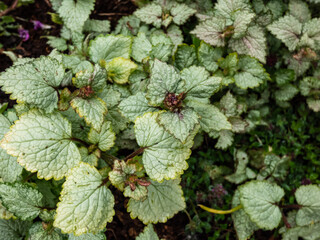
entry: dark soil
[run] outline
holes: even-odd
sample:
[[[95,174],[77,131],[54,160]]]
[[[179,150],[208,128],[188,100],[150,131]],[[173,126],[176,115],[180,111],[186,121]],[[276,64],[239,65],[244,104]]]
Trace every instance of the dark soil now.
[[[48,55],[52,49],[46,44],[47,40],[44,36],[59,36],[61,26],[53,23],[48,12],[54,12],[50,6],[49,1],[43,0],[35,0],[35,4],[30,5],[17,8],[8,14],[14,16],[18,24],[24,29],[29,30],[30,37],[27,41],[23,42],[15,31],[11,37],[0,37],[0,41],[4,47],[0,51],[0,72],[11,66],[12,62],[9,57],[1,53],[2,50],[12,50],[19,58],[26,57],[38,57],[42,55]],[[122,193],[115,189],[111,189],[115,194],[115,209],[116,213],[112,222],[108,224],[106,233],[107,239],[126,240],[134,239],[139,233],[143,231],[144,224],[137,219],[132,220],[126,209],[127,200]],[[90,18],[99,19],[106,19],[110,20],[113,28],[115,27],[117,21],[123,16],[132,14],[136,7],[132,4],[130,0],[97,0],[95,9]],[[187,216],[182,212],[171,219],[165,224],[156,224],[155,228],[160,238],[168,240],[178,240],[187,239],[184,232],[185,226],[188,222]],[[32,20],[37,20],[43,23],[51,26],[51,29],[45,30],[34,30]],[[8,102],[11,107],[15,102],[9,99],[10,96],[0,91],[0,103]],[[12,4],[12,0],[3,0],[8,5]]]

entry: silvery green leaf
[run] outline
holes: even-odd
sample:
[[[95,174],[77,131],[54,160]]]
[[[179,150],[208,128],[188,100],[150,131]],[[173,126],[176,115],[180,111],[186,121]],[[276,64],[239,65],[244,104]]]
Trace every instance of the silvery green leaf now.
[[[70,0],[63,0],[61,4],[61,6],[58,11],[59,15],[63,20],[64,23],[70,30],[75,31],[81,32],[84,24],[85,22],[88,18],[92,10],[93,10],[95,1],[93,0],[76,0],[78,1]]]
[[[143,59],[149,57],[152,50],[152,45],[146,36],[146,34],[142,32],[139,32],[137,36],[133,39],[132,48],[132,52],[131,54],[132,58],[139,62],[142,62]]]
[[[278,227],[282,217],[281,212],[278,206],[276,205],[281,199],[284,195],[284,190],[277,185],[264,181],[251,181],[239,187],[240,195],[240,200],[244,210],[249,216],[251,220],[261,228],[267,230],[271,230]]]
[[[48,38],[47,44],[51,47],[58,50],[63,52],[64,51],[68,49],[67,41],[65,39],[52,36],[48,36],[47,38]]]
[[[310,20],[311,18],[311,14],[309,10],[308,5],[306,2],[299,0],[290,0],[289,5],[289,13],[297,19],[302,23],[304,23]]]
[[[127,126],[130,121],[120,113],[119,109],[115,107],[115,108],[110,109],[107,114],[105,120],[109,121],[111,122],[113,131],[117,134],[121,131],[127,128]]]
[[[150,104],[157,106],[161,104],[164,100],[167,93],[176,93],[177,89],[181,89],[181,83],[180,76],[174,68],[174,67],[158,60],[155,60],[151,68],[151,75],[150,82],[148,86],[147,96],[146,96]]]
[[[97,156],[93,153],[89,153],[89,152],[88,148],[87,148],[83,146],[79,148],[79,151],[81,155],[81,161],[89,164],[96,167],[98,164],[98,160],[99,160]]]
[[[51,112],[57,107],[58,99],[58,94],[55,88],[59,86],[63,80],[65,71],[62,65],[56,60],[49,57],[39,57],[41,58],[31,60],[24,64],[9,68],[0,75],[0,85],[2,86],[2,90],[7,93],[11,93],[11,98],[16,99],[20,102],[24,102],[45,110],[47,113]]]
[[[195,34],[198,38],[214,46],[221,47],[225,46],[225,41],[224,32],[226,28],[226,23],[224,19],[218,18],[214,18],[214,17],[201,23],[197,25],[195,29],[190,32],[191,34]]]
[[[281,158],[273,154],[269,154],[265,156],[264,161],[264,166],[261,168],[259,173],[257,177],[257,180],[263,180],[267,178],[267,177],[272,179],[273,178],[281,180],[284,180],[287,174],[289,166],[289,159],[290,158],[286,157]]]
[[[115,82],[118,84],[124,84],[128,82],[130,74],[138,67],[134,62],[128,59],[121,57],[117,57],[112,60],[106,64],[106,69],[108,73],[108,78],[111,82]]]
[[[71,233],[72,234],[69,234],[68,240],[107,240],[106,237],[107,236],[103,233],[99,233],[95,234],[89,233],[82,234],[79,236],[75,236],[75,235]]]
[[[158,236],[157,236],[156,232],[155,232],[152,224],[148,224],[144,229],[142,233],[140,233],[138,237],[137,236],[136,240],[159,240]]]
[[[74,74],[78,73],[78,72],[86,70],[89,72],[93,72],[93,66],[89,61],[81,59],[79,56],[73,55],[63,55],[63,63],[65,67],[71,69]]]
[[[166,130],[176,138],[180,140],[183,144],[187,139],[188,137],[195,128],[196,126],[199,122],[199,117],[195,111],[189,108],[190,109],[186,109],[180,110],[182,111],[178,113],[168,112],[170,111],[160,113],[157,120],[158,120],[159,124],[163,126]]]
[[[304,24],[303,29],[303,34],[302,39],[305,35],[306,36],[309,38],[308,46],[314,49],[315,50],[320,50],[320,30],[318,29],[320,22],[320,18],[314,18]]]
[[[235,52],[233,53],[228,54],[228,56],[224,58],[220,58],[218,61],[218,63],[219,67],[223,69],[226,74],[233,76],[238,69],[238,65],[239,61],[238,54]]]
[[[31,227],[29,230],[29,238],[33,240],[62,240],[64,239],[59,229],[55,228],[51,229],[46,226],[47,225],[40,222],[35,222]]]
[[[234,19],[234,15],[238,13],[237,12],[245,10],[251,10],[247,0],[218,0],[215,6],[215,12],[217,15],[218,16],[223,17],[227,19]]]
[[[247,56],[242,56],[241,58],[240,56],[238,67],[239,65],[239,72],[234,76],[235,82],[236,85],[242,89],[253,88],[258,86],[264,82],[270,79],[269,75],[260,63],[255,59],[251,57]]]
[[[121,95],[118,91],[111,87],[110,87],[111,85],[106,86],[108,87],[103,88],[103,89],[97,96],[103,100],[106,104],[108,109],[110,108],[110,109],[118,105],[121,99]]]
[[[0,148],[0,178],[5,182],[13,182],[18,180],[22,173],[23,168],[18,164],[17,159],[17,158],[7,154],[7,153],[4,149]],[[6,117],[1,114],[0,115],[0,139],[3,139],[4,135],[10,130],[11,123],[10,122]]]
[[[299,37],[301,33],[302,29],[302,24],[293,16],[287,15],[277,20],[267,27],[269,31],[279,39],[288,47],[289,51],[294,51],[296,48],[299,42]]]
[[[204,67],[192,66],[191,67],[183,69],[181,72],[181,77],[185,82],[184,91],[187,95],[187,99],[189,97],[204,98],[209,98],[220,89],[221,83],[221,78],[219,77],[210,77],[210,73],[206,71]]]
[[[130,55],[132,41],[131,37],[122,36],[120,35],[116,36],[112,35],[106,35],[104,36],[99,36],[90,42],[90,45],[88,50],[89,54],[90,57],[93,62],[98,63],[102,60],[109,61],[117,57],[121,57],[129,59]]]
[[[0,200],[0,202],[0,219],[3,219],[8,220],[15,217],[14,216],[10,211],[8,211],[2,204]]]
[[[197,101],[191,100],[187,102],[187,106],[188,106],[194,109],[196,113],[200,116],[200,125],[202,129],[206,132],[209,132],[213,130],[217,131],[224,130],[231,130],[232,126],[231,125],[228,121],[225,115],[216,107],[212,105],[207,104]]]
[[[107,222],[111,222],[115,213],[113,209],[114,205],[114,198],[110,190],[103,183],[103,178],[97,169],[85,163],[81,163],[77,167],[73,168],[67,175],[60,197],[60,201],[57,206],[57,211],[53,225],[66,233],[72,233],[77,236],[90,232],[94,234],[98,233],[105,228]]]
[[[168,61],[172,54],[174,46],[169,36],[168,36],[162,32],[156,31],[151,35],[150,40],[152,44],[152,49],[151,54],[153,58],[156,58],[161,61]]]
[[[296,222],[298,226],[303,226],[313,224],[320,221],[320,201],[319,203],[320,195],[320,187],[316,185],[304,185],[306,186],[301,186],[296,190],[295,195],[297,203],[302,206],[302,208],[298,210],[296,217]]]
[[[234,116],[237,115],[237,101],[235,97],[228,91],[220,100],[220,110],[224,113],[226,117]]]
[[[138,201],[130,198],[128,205],[128,210],[132,219],[137,217],[145,224],[152,223],[165,222],[174,215],[186,207],[183,195],[182,189],[177,180],[165,180],[161,183],[151,180],[151,185],[148,186],[148,194],[146,199]]]
[[[183,35],[181,30],[177,25],[171,24],[167,30],[167,36],[169,36],[172,41],[172,42],[175,46],[179,45],[183,43]]]
[[[125,184],[128,177],[136,172],[136,166],[133,164],[128,164],[124,161],[116,160],[114,162],[113,170],[109,172],[109,180],[111,181],[112,185],[119,189],[120,191],[124,191],[125,187]]]
[[[253,19],[256,15],[253,13],[249,11],[236,11],[234,15],[234,21],[233,25],[234,29],[234,32],[232,36],[233,39],[237,39],[242,37],[245,35],[249,25],[252,21]]]
[[[283,240],[298,240],[302,238],[306,240],[318,240],[320,237],[320,230],[319,232],[320,227],[320,223],[318,222],[310,225],[299,227],[301,226],[291,228],[282,234]]]
[[[145,113],[158,111],[158,109],[149,105],[147,100],[146,98],[146,94],[141,92],[136,93],[138,94],[129,97],[123,100],[119,105],[119,109],[123,115],[131,121],[134,121],[138,116],[142,116]]]
[[[218,132],[218,140],[215,146],[215,148],[222,149],[226,149],[231,146],[234,140],[234,135],[232,131],[228,130],[222,130]],[[209,134],[210,136],[210,133]]]
[[[18,217],[22,220],[32,220],[38,216],[43,206],[43,195],[36,189],[26,184],[21,183],[17,182],[12,184],[10,183],[0,183],[0,196],[2,204],[11,212],[17,217]]]
[[[320,101],[319,99],[307,98],[307,103],[309,108],[315,112],[319,112],[320,110]]]
[[[183,69],[197,64],[197,62],[196,49],[194,45],[190,45],[190,46],[186,44],[183,44],[178,46],[174,56],[174,63],[177,68],[181,70]]]
[[[299,91],[294,85],[290,84],[286,84],[282,86],[281,85],[280,89],[276,90],[274,94],[275,94],[275,96],[276,100],[281,101],[288,101],[292,99]]]
[[[142,186],[138,184],[137,184],[134,190],[133,191],[129,185],[125,187],[123,194],[125,197],[129,197],[135,200],[140,201],[138,200],[143,200],[147,197],[148,191],[146,186]]]
[[[99,148],[100,150],[105,151],[109,150],[114,144],[115,140],[116,137],[114,132],[113,132],[111,127],[111,123],[107,121],[106,121],[102,124],[100,132],[98,132],[94,129],[92,128],[89,133],[88,136],[89,141],[94,144],[96,144]]]
[[[77,147],[71,140],[72,136],[71,131],[71,124],[59,113],[44,114],[43,112],[36,110],[31,110],[27,113],[21,115],[19,120],[11,127],[10,131],[6,134],[1,142],[1,147],[5,149],[9,154],[18,158],[18,162],[28,170],[32,172],[38,171],[38,178],[44,178],[48,180],[52,178],[57,179],[62,179],[70,169],[77,165],[80,161],[81,157]]]
[[[245,36],[239,39],[234,39],[232,38],[229,43],[229,45],[232,49],[232,50],[236,51],[240,54],[244,54],[249,55],[256,58],[263,63],[266,63],[266,50],[267,48],[265,35],[263,31],[264,30],[257,26],[252,26],[247,29]]]
[[[32,222],[16,220],[6,220],[0,219],[0,233],[1,231],[0,239],[3,240],[20,240],[24,238],[27,234]]]
[[[205,67],[207,71],[214,72],[219,68],[217,61],[221,58],[223,53],[223,49],[221,48],[214,48],[208,44],[202,41],[201,41],[197,54],[199,63],[200,65]]]
[[[152,24],[156,27],[159,28],[161,27],[162,19],[162,9],[160,5],[153,3],[152,3],[135,11],[134,14],[136,16],[142,21],[148,24]]]
[[[137,142],[139,146],[145,148],[143,153],[142,160],[145,170],[150,178],[159,182],[165,179],[173,179],[180,175],[188,166],[186,161],[189,157],[191,153],[190,149],[193,144],[192,140],[195,133],[192,133],[184,145],[171,135],[161,126],[156,121],[160,113],[145,113],[142,117],[138,117],[135,122],[135,133]]]
[[[104,118],[104,116],[107,112],[107,107],[105,102],[101,99],[97,97],[96,97],[85,99],[79,97],[75,97],[70,103],[73,109],[75,109],[78,114],[80,117],[85,119],[86,123],[91,126],[98,131],[100,131]]]
[[[233,213],[232,212],[232,217],[235,229],[239,240],[246,240],[250,238],[250,237],[254,232],[255,231],[259,229],[259,228],[255,223],[250,220],[250,218],[243,209],[239,209],[239,210]],[[232,208],[236,207],[241,204],[240,199],[240,194],[239,190],[236,190],[233,197],[232,202]]]
[[[181,25],[185,23],[188,19],[190,17],[197,12],[196,11],[196,10],[187,6],[186,4],[177,4],[171,8],[170,11],[170,12],[173,17],[173,22],[177,24],[177,25]]]
[[[84,24],[83,30],[86,32],[93,32],[102,33],[100,32],[106,33],[110,31],[110,21],[106,20],[100,20],[92,19],[88,19]]]

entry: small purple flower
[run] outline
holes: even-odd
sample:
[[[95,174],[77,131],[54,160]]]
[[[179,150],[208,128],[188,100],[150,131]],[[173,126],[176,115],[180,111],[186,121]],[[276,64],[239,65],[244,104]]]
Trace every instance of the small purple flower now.
[[[229,193],[224,189],[224,188],[222,184],[216,184],[211,190],[212,193],[214,198],[215,198],[219,201],[220,199],[221,201],[223,197]]]
[[[22,40],[23,41],[27,41],[28,40],[30,36],[29,35],[29,31],[21,28],[18,30],[19,34],[19,35]]]
[[[44,29],[44,24],[37,20],[35,20],[31,22],[34,24],[34,30],[39,30],[40,28],[40,30]]]
[[[312,184],[312,181],[310,179],[304,178],[303,180],[302,178],[301,185],[308,185]]]

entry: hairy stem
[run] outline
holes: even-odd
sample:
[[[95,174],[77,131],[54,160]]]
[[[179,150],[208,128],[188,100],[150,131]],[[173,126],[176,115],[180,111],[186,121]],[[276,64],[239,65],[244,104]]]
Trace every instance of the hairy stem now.
[[[291,226],[287,219],[287,218],[283,212],[281,210],[282,218],[282,219],[286,227],[287,228],[291,228]]]
[[[241,204],[236,207],[229,210],[220,210],[209,208],[200,204],[198,206],[207,211],[215,214],[222,214],[222,215],[226,214],[230,214],[239,210],[240,209],[244,208],[243,207]]]

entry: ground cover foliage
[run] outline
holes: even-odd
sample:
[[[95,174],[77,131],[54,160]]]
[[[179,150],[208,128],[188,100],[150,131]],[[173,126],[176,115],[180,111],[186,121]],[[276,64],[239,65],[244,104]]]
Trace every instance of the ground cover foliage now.
[[[133,219],[138,218],[146,226],[136,239],[159,239],[153,224],[165,222],[181,211],[185,211],[190,220],[185,235],[195,239],[262,239],[262,234],[281,239],[320,239],[319,135],[320,87],[319,53],[320,47],[320,2],[315,0],[305,1],[219,0],[214,2],[209,0],[179,0],[134,1],[139,7],[133,15],[122,17],[112,31],[109,21],[89,18],[95,6],[95,0],[51,0],[53,11],[52,20],[61,26],[60,36],[47,36],[49,45],[55,49],[48,56],[15,59],[14,65],[0,74],[0,87],[18,103],[9,109],[5,103],[0,108],[1,143],[0,157],[0,227],[2,239],[106,239],[105,231],[115,214],[114,191],[121,191],[128,200],[127,209]]]

